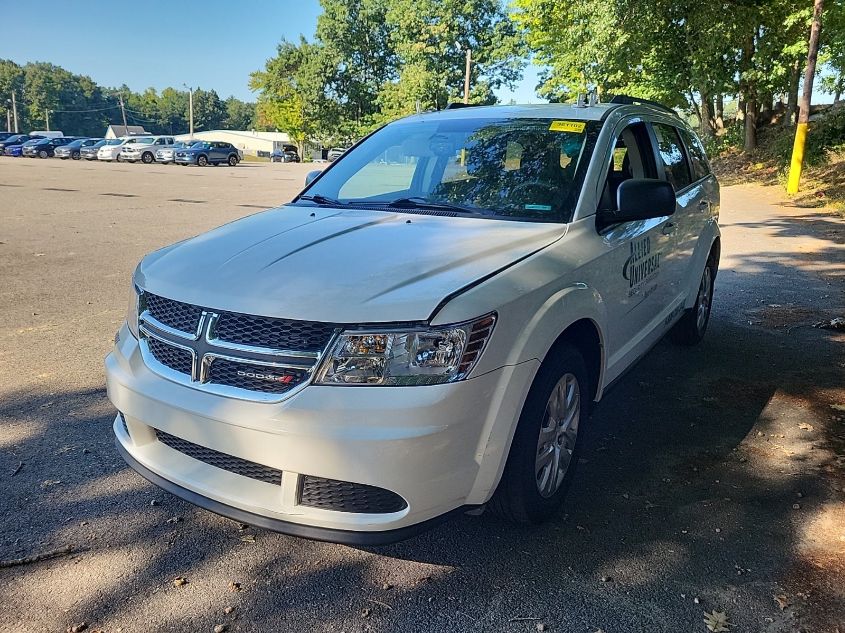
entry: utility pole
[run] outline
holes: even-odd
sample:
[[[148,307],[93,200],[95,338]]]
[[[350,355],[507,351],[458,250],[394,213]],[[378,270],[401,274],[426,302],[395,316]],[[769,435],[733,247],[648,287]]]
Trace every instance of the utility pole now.
[[[464,90],[464,103],[469,104],[470,81],[471,71],[471,49],[467,47],[466,52],[466,63],[465,67]]]
[[[18,116],[17,112],[15,91],[13,89],[11,97],[13,111],[14,125],[14,130],[16,134],[19,133]]]
[[[50,111],[50,110],[45,108],[46,131],[50,131],[49,117]]]
[[[815,0],[813,16],[808,49],[808,56],[803,89],[791,160],[787,189],[787,193],[794,194],[798,192],[803,164],[806,139],[810,112],[812,91],[819,47],[819,42],[821,26],[821,18],[823,10],[823,0]]]
[[[7,108],[6,112],[7,116],[7,132],[11,132],[12,131],[11,124],[11,111]]]
[[[122,115],[123,124],[124,128],[124,133],[128,135],[128,128],[126,116],[124,103],[122,93],[119,93],[119,103]]]
[[[194,130],[194,123],[193,100],[193,91],[192,86],[189,90],[189,129],[190,139],[193,140]]]

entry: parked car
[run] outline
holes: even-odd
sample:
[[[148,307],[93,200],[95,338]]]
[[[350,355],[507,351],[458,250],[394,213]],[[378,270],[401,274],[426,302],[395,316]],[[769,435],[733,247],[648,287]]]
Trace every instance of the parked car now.
[[[671,109],[617,96],[612,103],[584,106],[549,104],[448,109],[406,117],[379,129],[317,176],[288,205],[255,214],[147,255],[134,272],[128,316],[106,361],[108,396],[118,411],[113,424],[118,450],[133,469],[176,495],[235,520],[291,534],[358,545],[386,543],[406,538],[445,516],[486,505],[516,522],[539,522],[556,516],[573,477],[592,405],[666,334],[684,346],[700,342],[707,330],[719,260],[719,187],[696,134]]]
[[[31,131],[30,134],[32,136],[37,136],[45,138],[57,138],[64,137],[63,131],[52,130],[54,131],[46,130],[37,130],[35,131]]]
[[[21,145],[25,142],[43,137],[37,136],[32,136],[25,134],[13,134],[0,142],[0,153],[5,153],[5,149],[9,146],[17,145]]]
[[[33,158],[37,157],[44,159],[55,156],[55,148],[66,145],[75,140],[74,137],[63,137],[50,137],[39,139],[34,143],[27,143],[23,146],[22,155],[26,157]]]
[[[285,145],[281,148],[278,148],[273,151],[270,156],[271,162],[294,162],[298,163],[301,160],[296,146],[290,145]]]
[[[10,137],[14,136],[17,134],[14,132],[9,132],[11,131],[7,132],[0,132],[0,141],[3,141]]]
[[[138,143],[145,144],[153,138],[150,136],[124,136],[117,139],[108,139],[107,143],[99,148],[97,155],[98,160],[109,162],[113,160],[118,162],[122,161],[121,152],[125,146]]]
[[[98,139],[94,144],[81,147],[79,151],[81,158],[89,161],[98,159],[97,154],[100,148],[108,143],[108,139]]]
[[[42,140],[40,137],[33,138],[26,136],[17,143],[5,145],[4,151],[4,155],[8,156],[17,157],[23,156],[24,148],[28,146],[38,143]]]
[[[155,157],[156,162],[166,164],[174,162],[176,151],[188,148],[200,141],[194,140],[187,140],[183,141],[176,141],[173,145],[156,150]]]
[[[175,151],[174,162],[181,165],[194,164],[200,166],[226,164],[232,166],[236,166],[242,158],[242,152],[236,148],[231,143],[223,142],[217,142],[199,141],[190,147]]]
[[[335,147],[337,148],[332,148],[328,151],[327,155],[327,159],[329,162],[333,162],[344,154],[347,150],[347,148],[339,148]]]
[[[136,143],[128,143],[122,147],[119,154],[120,160],[132,163],[139,161],[148,164],[155,162],[155,154],[156,150],[167,147],[172,147],[176,140],[171,136],[155,136],[153,137],[144,137]]]
[[[83,148],[92,147],[103,139],[91,138],[80,138],[60,147],[56,147],[54,152],[55,156],[64,160],[68,159],[79,160],[81,157],[81,151]]]

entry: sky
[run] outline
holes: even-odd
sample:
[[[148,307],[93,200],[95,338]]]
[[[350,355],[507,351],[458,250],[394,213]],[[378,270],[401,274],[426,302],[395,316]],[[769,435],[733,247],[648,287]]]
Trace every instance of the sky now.
[[[101,85],[112,87],[124,84],[139,92],[149,87],[157,88],[190,86],[216,90],[222,99],[232,95],[248,102],[257,98],[248,88],[249,72],[263,68],[281,39],[295,40],[302,34],[312,39],[320,9],[318,0],[257,0],[243,1],[205,0],[198,2],[151,0],[131,3],[97,0],[26,0],[0,2],[4,24],[18,24],[26,27],[5,30],[0,42],[0,59],[10,59],[19,64],[37,61],[50,62],[77,74],[87,75]],[[504,102],[515,101],[520,103],[539,102],[533,90],[537,82],[537,69],[529,66],[521,83],[514,91],[503,89],[496,94]],[[177,35],[193,35],[177,44]]]

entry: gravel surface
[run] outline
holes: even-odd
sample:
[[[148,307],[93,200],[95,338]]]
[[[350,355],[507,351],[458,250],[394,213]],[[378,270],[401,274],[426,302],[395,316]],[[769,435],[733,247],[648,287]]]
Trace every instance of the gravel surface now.
[[[284,164],[207,168],[0,159],[0,500],[0,631],[65,631],[84,624],[87,631],[559,631],[615,633],[705,631],[704,612],[725,612],[734,632],[845,631],[845,332],[811,327],[845,314],[845,225],[823,211],[780,206],[773,191],[749,186],[726,188],[722,202],[723,252],[710,330],[704,344],[689,351],[662,341],[596,408],[570,497],[557,520],[536,528],[514,527],[490,516],[460,517],[412,540],[384,548],[357,548],[312,542],[243,526],[187,504],[147,483],[122,463],[113,446],[110,427],[114,412],[105,396],[102,360],[125,313],[131,272],[143,253],[292,198],[310,167]],[[52,553],[56,557],[9,566],[12,561]]]

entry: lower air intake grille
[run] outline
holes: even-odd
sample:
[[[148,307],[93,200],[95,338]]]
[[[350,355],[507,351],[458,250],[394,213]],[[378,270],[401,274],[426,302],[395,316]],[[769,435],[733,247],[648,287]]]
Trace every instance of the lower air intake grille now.
[[[197,460],[232,473],[260,481],[277,485],[281,485],[282,471],[210,449],[171,435],[160,430],[156,430],[158,440],[171,448]]]
[[[397,512],[406,508],[407,504],[403,498],[393,492],[377,487],[304,475],[302,479],[302,487],[300,495],[300,505],[342,512],[381,514]]]
[[[218,358],[212,361],[208,382],[215,384],[225,385],[248,390],[274,394],[282,394],[304,381],[308,375],[307,371],[283,368],[275,368],[269,365],[258,365],[247,363],[242,363]]]
[[[153,357],[160,363],[178,372],[191,375],[192,367],[192,353],[186,350],[163,342],[150,336],[147,340],[147,344]]]

